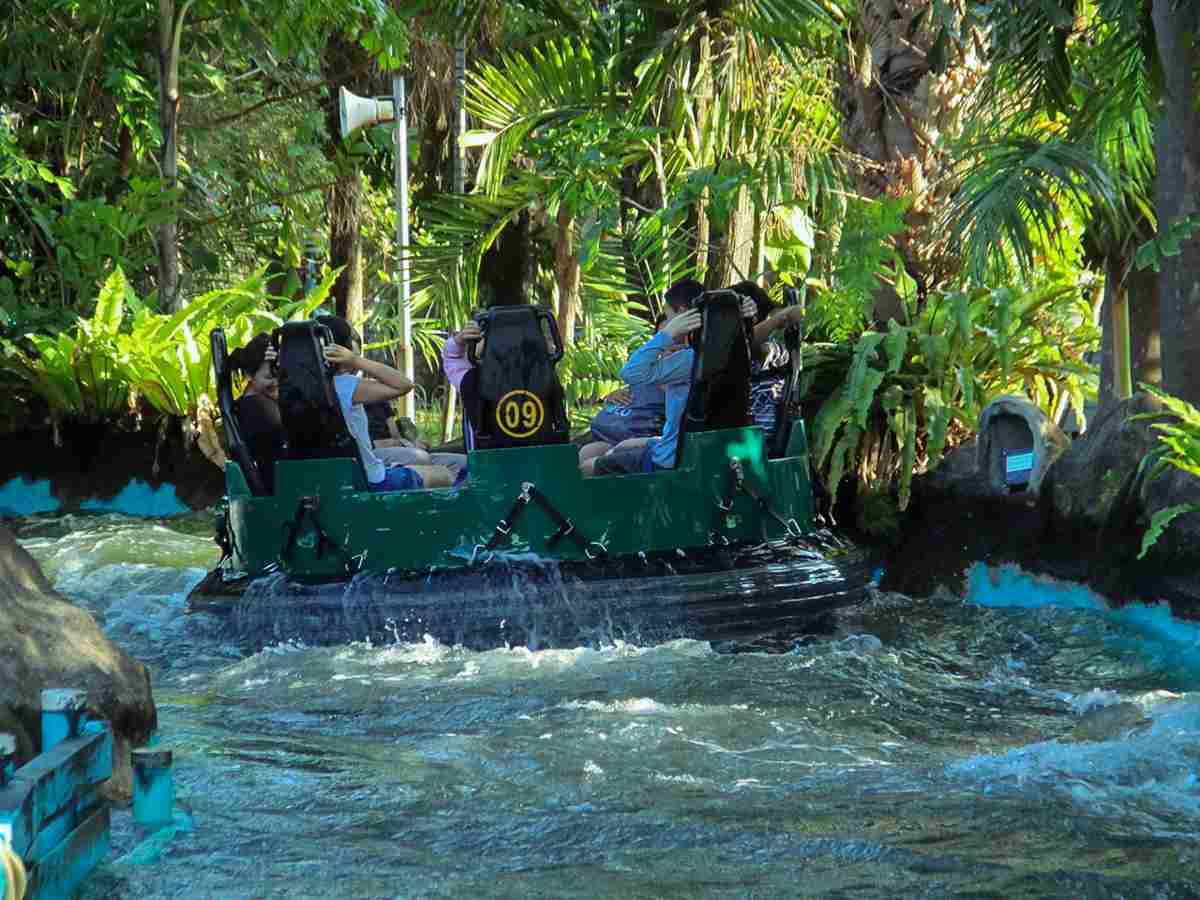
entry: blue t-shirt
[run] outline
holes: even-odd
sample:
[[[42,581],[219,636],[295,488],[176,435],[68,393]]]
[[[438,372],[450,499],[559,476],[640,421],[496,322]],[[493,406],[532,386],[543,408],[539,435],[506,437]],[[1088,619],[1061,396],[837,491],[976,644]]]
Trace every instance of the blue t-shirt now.
[[[609,403],[591,420],[591,432],[596,439],[614,444],[630,438],[655,436],[661,432],[665,416],[665,392],[657,385],[635,385],[630,388],[631,400],[629,404]]]
[[[681,423],[688,397],[694,352],[689,348],[664,356],[662,352],[670,348],[673,339],[665,332],[660,332],[633,353],[620,372],[621,379],[632,386],[648,385],[665,386],[665,421],[661,437],[651,443],[651,459],[657,468],[674,468]]]

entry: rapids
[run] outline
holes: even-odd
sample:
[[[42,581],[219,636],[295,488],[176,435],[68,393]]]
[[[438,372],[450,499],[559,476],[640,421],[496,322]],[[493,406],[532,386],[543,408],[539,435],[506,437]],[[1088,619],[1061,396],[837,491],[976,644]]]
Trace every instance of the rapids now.
[[[254,898],[804,896],[841,897],[1200,897],[1200,629],[1178,623],[1148,636],[1143,622],[1082,605],[973,605],[946,593],[920,599],[876,593],[863,607],[838,613],[829,634],[778,636],[784,652],[732,651],[691,640],[530,651],[522,645],[479,653],[428,641],[319,647],[283,642],[249,654],[215,617],[184,614],[185,595],[216,559],[203,516],[147,522],[112,516],[24,519],[16,531],[59,589],[95,614],[112,638],[152,668],[163,746],[174,748],[182,830],[163,848],[140,843],[127,811],[114,814],[114,851],[92,880],[86,898]]]

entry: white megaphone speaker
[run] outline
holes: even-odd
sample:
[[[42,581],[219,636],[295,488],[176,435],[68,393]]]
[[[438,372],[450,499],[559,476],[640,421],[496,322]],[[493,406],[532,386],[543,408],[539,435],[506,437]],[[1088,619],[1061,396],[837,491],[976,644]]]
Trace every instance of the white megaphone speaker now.
[[[338,102],[341,136],[345,137],[360,128],[395,119],[394,102],[390,99],[374,99],[359,96],[340,86]]]

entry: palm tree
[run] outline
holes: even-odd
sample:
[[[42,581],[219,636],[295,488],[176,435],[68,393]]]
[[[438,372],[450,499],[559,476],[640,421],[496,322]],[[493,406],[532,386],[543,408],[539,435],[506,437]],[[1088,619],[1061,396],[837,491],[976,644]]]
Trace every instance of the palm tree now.
[[[857,192],[867,197],[908,197],[910,204],[905,218],[910,230],[895,240],[907,273],[916,283],[919,303],[927,292],[953,279],[959,273],[959,262],[936,223],[938,212],[957,191],[962,173],[954,166],[949,148],[962,134],[986,69],[983,23],[974,17],[963,0],[859,0],[849,5],[845,28],[846,42],[839,94],[843,146],[851,154]],[[876,318],[901,317],[896,292],[884,290],[877,301]]]
[[[1195,77],[1200,68],[1200,6],[1179,0],[1154,0],[1152,17],[1157,50],[1164,83],[1164,103],[1157,133],[1156,154],[1158,167],[1157,206],[1160,228],[1168,232],[1177,224],[1200,213],[1200,93]],[[1179,253],[1165,259],[1160,277],[1164,388],[1192,404],[1200,404],[1200,235],[1194,231],[1181,242]]]
[[[1057,157],[1053,172],[1046,166],[1037,173],[1044,189],[1050,183],[1081,200],[1089,236],[1107,270],[1104,344],[1119,358],[1113,380],[1126,392],[1134,379],[1156,381],[1158,333],[1162,336],[1161,382],[1169,391],[1192,401],[1200,400],[1200,298],[1194,294],[1200,263],[1200,240],[1196,236],[1198,142],[1200,134],[1194,78],[1198,60],[1196,48],[1181,36],[1196,32],[1200,14],[1195,4],[1155,0],[1151,17],[1143,0],[1082,0],[1057,6],[1048,3],[992,6],[990,17],[993,103],[1007,93],[1020,113],[1017,117],[1034,154]],[[1062,207],[1037,203],[1031,215],[1020,215],[1011,204],[1005,224],[995,217],[966,241],[982,254],[989,238],[1005,238],[1013,248],[1026,244],[1032,221],[1045,232],[1059,226]],[[1160,257],[1162,271],[1158,276],[1137,274],[1137,247],[1156,226],[1160,245],[1171,249]],[[1016,160],[1003,170],[1015,197],[1033,195],[1017,185],[1030,183]],[[971,199],[961,205],[962,221],[977,210],[986,179],[978,178]]]
[[[755,275],[768,209],[798,193],[817,195],[833,176],[828,135],[820,132],[805,148],[803,127],[813,120],[779,51],[812,41],[813,28],[832,21],[819,4],[805,1],[785,11],[770,0],[732,0],[702,5],[625,0],[595,7],[530,1],[555,19],[559,35],[472,68],[467,105],[483,129],[472,137],[484,147],[475,189],[493,202],[509,199],[508,216],[526,204],[538,204],[552,230],[559,311],[564,333],[571,336],[595,251],[606,236],[619,235],[625,260],[614,286],[649,295],[682,271],[709,272],[714,283],[723,283],[732,274]],[[683,228],[690,232],[690,254],[680,253],[689,245],[674,239]],[[483,229],[479,241],[495,239],[492,229]]]

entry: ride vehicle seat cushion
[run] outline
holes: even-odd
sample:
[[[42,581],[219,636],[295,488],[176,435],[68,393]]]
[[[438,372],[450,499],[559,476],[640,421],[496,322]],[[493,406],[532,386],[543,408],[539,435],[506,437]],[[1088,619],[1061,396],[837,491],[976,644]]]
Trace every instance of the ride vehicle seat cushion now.
[[[324,346],[333,342],[327,327],[313,321],[287,322],[273,333],[278,355],[279,406],[291,459],[311,459],[350,456],[358,458],[357,446],[345,423],[332,380],[332,370],[324,356]]]
[[[463,383],[464,411],[474,431],[474,447],[480,449],[564,443],[569,440],[569,424],[565,413],[563,393],[554,367],[563,352],[556,324],[548,311],[527,305],[495,307],[477,316],[483,335],[483,351]]]
[[[690,390],[681,429],[682,433],[746,427],[751,421],[749,412],[751,360],[746,323],[740,312],[741,296],[733,291],[722,290],[704,293],[696,305],[702,315],[702,327],[694,338],[694,356]]]

